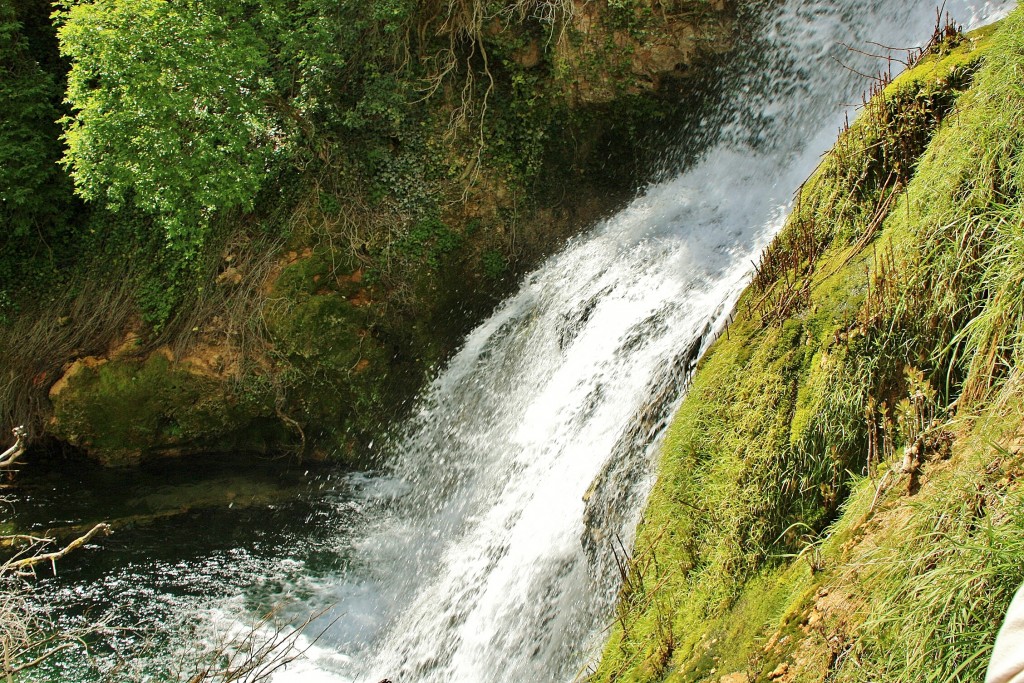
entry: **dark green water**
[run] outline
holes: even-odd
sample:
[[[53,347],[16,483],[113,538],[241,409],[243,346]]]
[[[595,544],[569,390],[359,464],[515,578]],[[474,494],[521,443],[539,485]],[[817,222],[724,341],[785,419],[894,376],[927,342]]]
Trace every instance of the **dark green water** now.
[[[302,585],[326,574],[345,574],[368,507],[387,507],[387,497],[373,493],[374,476],[275,461],[233,457],[151,465],[137,470],[111,471],[81,463],[55,462],[23,472],[3,514],[5,530],[57,538],[63,544],[102,521],[112,524],[115,532],[58,562],[56,576],[46,567],[35,582],[37,609],[48,610],[58,628],[67,629],[104,619],[113,627],[90,641],[89,655],[81,647],[71,650],[32,676],[39,681],[94,680],[120,661],[130,667],[145,659],[149,676],[165,680],[176,665],[166,655],[180,656],[193,624],[205,621],[203,611],[231,602],[233,612],[257,617],[270,609],[282,609],[282,620],[300,623],[306,615],[288,606],[314,599]],[[144,672],[132,669],[119,673],[116,680],[134,680]]]

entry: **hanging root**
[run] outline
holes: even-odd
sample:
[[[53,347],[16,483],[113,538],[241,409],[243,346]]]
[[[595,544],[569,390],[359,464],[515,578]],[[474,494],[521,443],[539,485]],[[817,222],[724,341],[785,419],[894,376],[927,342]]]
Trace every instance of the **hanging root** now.
[[[572,0],[513,0],[490,12],[481,0],[445,0],[434,17],[441,22],[434,35],[447,38],[447,44],[427,59],[433,67],[423,89],[423,100],[432,96],[455,74],[463,72],[461,87],[458,91],[458,103],[452,109],[447,128],[447,139],[454,140],[463,130],[476,129],[476,154],[468,163],[464,178],[467,189],[472,185],[479,171],[486,140],[485,135],[489,101],[496,86],[484,37],[486,27],[495,19],[507,22],[533,19],[549,27],[549,38],[554,38],[556,30],[564,31],[576,12]],[[417,32],[422,44],[426,44],[429,21],[424,21]],[[480,86],[480,78],[484,79],[485,87]]]

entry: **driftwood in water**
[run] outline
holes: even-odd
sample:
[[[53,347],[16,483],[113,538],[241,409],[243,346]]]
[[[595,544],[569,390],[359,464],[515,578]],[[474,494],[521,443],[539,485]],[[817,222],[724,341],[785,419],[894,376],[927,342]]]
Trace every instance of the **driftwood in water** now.
[[[26,431],[23,426],[19,426],[12,429],[16,440],[14,444],[0,455],[0,470],[6,470],[18,464],[18,459],[25,453],[25,443]]]
[[[42,554],[33,554],[27,557],[13,558],[0,566],[0,574],[11,572],[21,574],[41,564],[50,563],[56,572],[55,563],[59,560],[88,543],[98,534],[110,535],[111,527],[104,522],[96,525],[87,533],[71,542],[61,550]]]

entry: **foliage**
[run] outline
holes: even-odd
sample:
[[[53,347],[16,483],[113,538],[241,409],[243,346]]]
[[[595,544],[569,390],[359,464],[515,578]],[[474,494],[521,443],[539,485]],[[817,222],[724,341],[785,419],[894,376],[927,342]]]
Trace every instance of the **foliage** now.
[[[439,219],[435,217],[422,219],[413,225],[409,232],[399,243],[397,248],[400,253],[415,260],[424,262],[430,267],[437,270],[441,265],[441,259],[459,248],[461,240],[459,235],[455,233]]]
[[[72,184],[57,166],[60,154],[58,119],[63,83],[59,66],[54,64],[55,42],[45,22],[35,21],[33,2],[18,1],[0,4],[0,324],[6,323],[17,311],[26,290],[35,295],[53,281],[55,256],[62,253],[69,238],[70,225],[81,210],[72,197]]]
[[[22,25],[14,11],[13,5],[5,3],[0,8],[0,130],[0,220],[4,224],[3,235],[4,240],[23,237],[33,230],[45,226],[56,218],[62,204],[61,193],[65,190],[56,162],[59,155],[56,122],[60,92],[57,79],[41,67],[30,52],[28,42],[22,33]]]
[[[494,280],[498,280],[504,276],[508,267],[508,263],[501,253],[494,250],[489,250],[483,254],[482,261],[482,267],[485,276]]]
[[[270,90],[265,42],[248,16],[252,9],[243,4],[202,1],[172,2],[165,0],[101,0],[71,5],[59,16],[63,24],[59,30],[62,53],[71,60],[67,97],[73,112],[65,121],[66,163],[82,197],[116,209],[129,202],[157,216],[171,245],[189,259],[203,243],[206,222],[214,211],[248,206],[267,173],[272,156],[283,140],[267,107]]]
[[[325,437],[327,450],[351,448],[354,432],[375,429],[387,411],[397,411],[428,370],[527,268],[568,235],[623,199],[634,186],[647,130],[674,124],[672,100],[641,92],[595,105],[573,101],[572,79],[557,53],[571,43],[576,6],[568,0],[482,0],[333,2],[329,0],[186,0],[68,0],[59,4],[50,24],[46,0],[14,0],[29,50],[54,86],[49,111],[30,131],[51,145],[51,162],[60,155],[57,117],[65,129],[65,167],[47,162],[59,198],[30,206],[53,217],[0,246],[0,360],[16,372],[0,394],[0,415],[29,425],[33,437],[54,430],[47,391],[74,358],[108,355],[129,328],[141,335],[140,359],[167,345],[181,358],[197,344],[229,347],[247,360],[218,381],[267,383],[288,445],[304,426]],[[272,284],[288,252],[310,249],[350,274],[365,277],[363,295],[317,286],[288,315]],[[133,395],[128,380],[77,395],[101,409]],[[612,49],[587,65],[595,79],[610,70],[627,75],[630,54]],[[340,348],[311,351],[311,330],[323,328]],[[166,444],[166,435],[145,415],[140,438]],[[150,412],[171,423],[176,409],[168,404]],[[96,424],[72,418],[89,439]],[[644,12],[644,31],[662,20]],[[67,76],[68,106],[57,101]],[[689,11],[690,1],[672,7],[670,14]],[[149,385],[159,373],[139,372]],[[37,50],[38,35],[51,42]]]

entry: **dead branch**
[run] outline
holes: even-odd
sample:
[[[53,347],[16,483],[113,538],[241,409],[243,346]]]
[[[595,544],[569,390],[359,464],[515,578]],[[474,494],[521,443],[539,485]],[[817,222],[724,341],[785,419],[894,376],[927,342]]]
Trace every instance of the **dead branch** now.
[[[88,543],[97,535],[101,533],[108,535],[113,531],[108,523],[100,523],[95,526],[87,533],[71,542],[61,550],[49,553],[35,555],[19,559],[9,560],[0,567],[0,576],[7,573],[21,573],[32,569],[41,564],[49,562],[54,568],[57,561]]]
[[[244,632],[233,636],[226,634],[200,659],[190,663],[192,671],[176,671],[177,679],[186,683],[265,683],[272,679],[274,673],[304,655],[340,619],[341,615],[335,617],[314,636],[303,639],[312,623],[327,614],[329,607],[314,611],[298,627],[290,628],[277,621],[279,606],[251,624]]]
[[[48,650],[34,659],[19,665],[7,667],[5,663],[5,672],[9,678],[14,675],[35,667],[41,664],[45,661],[59,652],[72,647],[79,646],[79,641],[69,641]]]
[[[25,453],[25,438],[27,434],[26,430],[24,426],[17,426],[12,431],[16,439],[14,444],[0,455],[0,470],[5,470],[17,464],[19,458]]]

